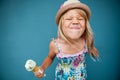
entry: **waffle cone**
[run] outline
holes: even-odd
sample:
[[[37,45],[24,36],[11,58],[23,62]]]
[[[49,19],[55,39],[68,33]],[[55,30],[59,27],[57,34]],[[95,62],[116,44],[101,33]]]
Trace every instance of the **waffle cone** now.
[[[33,72],[35,72],[39,71],[39,67],[35,66],[35,69],[34,67]]]

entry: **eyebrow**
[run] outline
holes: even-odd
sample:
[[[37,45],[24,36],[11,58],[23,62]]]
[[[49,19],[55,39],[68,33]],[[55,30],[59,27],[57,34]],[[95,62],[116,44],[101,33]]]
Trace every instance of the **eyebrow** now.
[[[73,17],[75,16],[63,16],[65,17],[63,18],[68,18],[71,17],[69,18]],[[85,18],[83,16],[76,16],[75,17],[79,18],[77,17],[81,18]]]

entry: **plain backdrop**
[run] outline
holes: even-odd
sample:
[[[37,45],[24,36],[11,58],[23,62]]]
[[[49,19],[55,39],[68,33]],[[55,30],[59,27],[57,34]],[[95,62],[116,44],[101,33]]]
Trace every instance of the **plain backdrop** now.
[[[57,61],[56,57],[53,63],[45,72],[47,76],[41,79],[36,78],[32,72],[27,72],[24,66],[27,59],[32,59],[36,61],[38,66],[39,65],[43,63],[42,62],[47,55],[49,51],[49,42],[54,38],[57,36],[57,26],[55,22],[55,17],[58,10],[61,5],[65,0],[0,0],[0,80],[54,80],[54,77],[55,69],[57,62]],[[94,62],[88,55],[86,59],[88,76],[87,80],[120,80],[119,75],[119,60],[120,53],[119,49],[120,45],[120,11],[119,6],[120,1],[118,0],[81,0],[81,2],[83,2],[88,5],[91,9],[92,13],[90,21],[91,26],[93,29],[95,42],[95,46],[98,48],[100,55],[100,59],[98,62]]]

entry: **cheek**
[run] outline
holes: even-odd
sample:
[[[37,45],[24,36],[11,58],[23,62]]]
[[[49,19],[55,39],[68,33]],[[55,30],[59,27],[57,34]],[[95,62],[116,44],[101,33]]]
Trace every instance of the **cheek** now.
[[[68,33],[68,28],[67,27],[63,27],[62,29],[64,34]]]
[[[66,21],[65,21],[63,23],[63,27],[67,28],[68,26],[69,28],[70,22]]]
[[[84,20],[80,22],[81,26],[84,27],[85,27],[85,20]]]
[[[85,31],[85,26],[82,26],[80,31],[82,35]]]
[[[69,26],[68,23],[64,23],[62,26],[63,33],[64,31],[65,33],[69,30]]]
[[[81,28],[83,32],[85,29],[85,25],[86,27],[85,22],[83,22],[82,24],[81,22]]]
[[[68,35],[70,32],[68,27],[66,26],[64,26],[63,25],[62,30],[64,34],[64,35]]]

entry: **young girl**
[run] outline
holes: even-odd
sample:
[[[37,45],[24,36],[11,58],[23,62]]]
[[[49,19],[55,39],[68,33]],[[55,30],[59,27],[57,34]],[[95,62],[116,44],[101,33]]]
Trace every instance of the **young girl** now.
[[[61,7],[58,12],[56,16],[56,22],[58,26],[58,37],[50,42],[50,48],[49,53],[45,60],[44,61],[41,66],[39,66],[40,69],[43,73],[37,72],[34,73],[36,77],[41,78],[45,75],[44,74],[45,69],[52,63],[54,58],[57,57],[58,61],[58,65],[56,66],[55,79],[56,80],[85,80],[87,76],[86,71],[85,56],[88,52],[90,56],[98,58],[98,52],[96,48],[94,46],[93,34],[91,28],[89,24],[90,15],[91,13],[89,7],[86,5],[77,0],[67,0]]]

